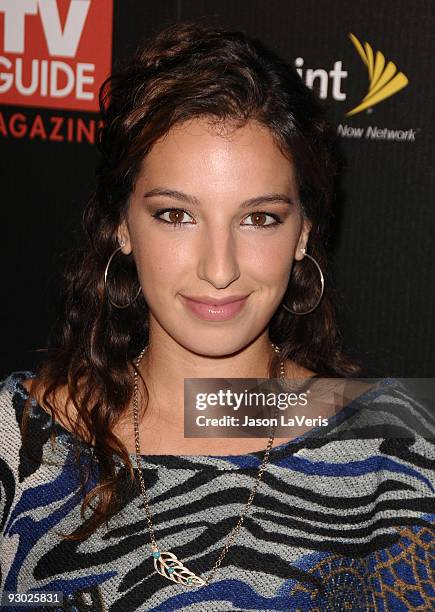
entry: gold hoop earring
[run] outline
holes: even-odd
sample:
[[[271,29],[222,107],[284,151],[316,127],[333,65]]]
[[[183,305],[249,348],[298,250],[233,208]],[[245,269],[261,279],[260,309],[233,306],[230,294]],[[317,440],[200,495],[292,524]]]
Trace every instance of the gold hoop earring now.
[[[307,253],[305,247],[300,250],[304,253],[305,257],[308,257],[316,266],[319,272],[320,276],[321,286],[321,290],[319,298],[316,304],[310,309],[304,312],[296,312],[292,310],[282,302],[281,304],[283,308],[293,315],[305,315],[310,313],[314,311],[318,306],[323,296],[324,290],[324,276],[322,271],[316,259]]]
[[[138,291],[132,301],[125,305],[121,305],[116,303],[110,298],[108,286],[107,281],[108,273],[110,265],[115,255],[121,250],[124,244],[123,240],[120,247],[116,248],[110,257],[106,266],[104,274],[104,282],[105,294],[108,300],[114,308],[123,309],[127,308],[131,306],[141,293],[141,288],[140,285]]]

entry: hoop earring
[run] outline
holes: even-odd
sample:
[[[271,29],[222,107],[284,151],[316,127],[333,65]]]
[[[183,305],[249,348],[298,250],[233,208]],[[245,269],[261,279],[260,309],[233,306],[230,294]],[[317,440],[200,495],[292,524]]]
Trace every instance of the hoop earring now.
[[[318,300],[316,304],[310,309],[304,312],[296,312],[292,310],[282,302],[281,304],[283,308],[293,315],[305,315],[310,313],[316,309],[320,303],[323,296],[324,290],[324,278],[323,273],[316,259],[307,253],[305,248],[300,249],[304,254],[308,258],[313,261],[319,271],[321,284],[321,292]]]
[[[131,302],[125,305],[120,305],[114,302],[110,297],[107,282],[108,271],[111,263],[114,257],[122,248],[122,246],[116,248],[110,257],[106,266],[104,274],[104,283],[105,293],[109,302],[110,302],[112,306],[119,309],[123,309],[127,308],[133,304],[136,299],[137,299],[141,292],[141,288],[140,286],[136,295]]]

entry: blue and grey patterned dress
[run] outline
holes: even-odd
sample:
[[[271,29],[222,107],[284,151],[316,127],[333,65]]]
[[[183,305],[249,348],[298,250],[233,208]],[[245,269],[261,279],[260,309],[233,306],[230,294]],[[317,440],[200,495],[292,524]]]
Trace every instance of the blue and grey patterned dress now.
[[[126,612],[135,610],[156,612],[177,611],[207,612],[289,610],[310,611],[435,610],[434,576],[435,458],[435,417],[409,395],[398,379],[383,379],[375,390],[365,393],[338,413],[322,436],[307,434],[273,448],[257,492],[237,538],[209,585],[189,588],[166,579],[154,571],[145,511],[139,485],[126,487],[126,467],[116,458],[121,503],[119,512],[83,542],[64,541],[57,533],[70,533],[81,523],[78,473],[74,466],[73,435],[56,422],[56,446],[50,443],[51,417],[33,401],[29,420],[31,445],[23,449],[19,425],[27,393],[21,381],[34,375],[30,372],[14,372],[0,384],[1,447],[0,452],[0,521],[1,590],[25,592],[60,591],[64,594],[63,607],[46,609]],[[143,455],[144,477],[157,541],[161,549],[171,551],[192,571],[206,579],[245,506],[265,451],[239,455],[225,456]],[[418,422],[425,435],[413,433],[412,423]],[[84,458],[91,455],[91,447],[84,445]],[[353,435],[343,435],[344,428]]]

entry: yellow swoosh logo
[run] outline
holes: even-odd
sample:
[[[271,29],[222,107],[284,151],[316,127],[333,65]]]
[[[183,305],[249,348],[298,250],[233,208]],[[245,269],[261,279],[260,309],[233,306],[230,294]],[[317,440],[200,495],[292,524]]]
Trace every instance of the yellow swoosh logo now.
[[[397,72],[397,68],[395,64],[390,61],[386,64],[385,56],[379,51],[374,54],[372,47],[366,42],[362,45],[354,34],[350,33],[348,34],[362,60],[367,67],[369,79],[369,86],[368,91],[360,103],[353,109],[346,113],[346,116],[354,115],[364,110],[377,104],[396,93],[408,85],[408,78],[401,72]]]

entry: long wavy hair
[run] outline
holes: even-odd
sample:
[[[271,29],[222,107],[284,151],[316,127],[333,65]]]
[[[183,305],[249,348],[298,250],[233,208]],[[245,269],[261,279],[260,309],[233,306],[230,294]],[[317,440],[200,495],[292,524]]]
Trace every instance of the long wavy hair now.
[[[70,425],[78,441],[76,456],[80,474],[82,498],[81,517],[90,508],[92,515],[71,534],[61,534],[65,539],[78,540],[86,538],[116,513],[119,496],[115,456],[120,457],[132,483],[135,475],[128,451],[112,430],[131,401],[133,360],[148,342],[148,308],[142,293],[134,300],[139,284],[133,255],[114,258],[121,262],[112,273],[111,300],[123,304],[133,301],[131,306],[122,310],[114,308],[108,300],[104,284],[104,271],[109,258],[118,246],[117,229],[124,218],[141,164],[155,142],[176,124],[199,116],[240,127],[252,119],[269,129],[281,151],[290,156],[295,166],[303,215],[313,223],[306,251],[321,265],[326,281],[324,295],[318,307],[308,315],[293,315],[280,306],[269,323],[269,338],[281,348],[270,364],[270,377],[279,377],[279,361],[289,359],[322,375],[345,377],[361,375],[361,365],[343,352],[342,337],[337,326],[333,295],[327,264],[327,253],[334,214],[332,206],[337,165],[335,132],[325,119],[325,110],[313,92],[303,82],[294,68],[258,41],[238,31],[229,31],[200,22],[182,22],[167,27],[139,48],[134,57],[106,80],[100,91],[102,126],[99,136],[100,161],[97,170],[97,187],[83,214],[84,241],[81,247],[74,252],[65,271],[61,313],[49,337],[48,352],[37,368],[30,389],[30,397],[38,395],[51,412],[53,426],[60,409],[55,400],[57,391],[64,389],[77,412],[77,419]],[[294,311],[303,313],[317,301],[320,288],[318,271],[308,258],[295,262],[284,301]],[[92,469],[81,458],[84,440],[98,466],[98,484],[89,488]]]

